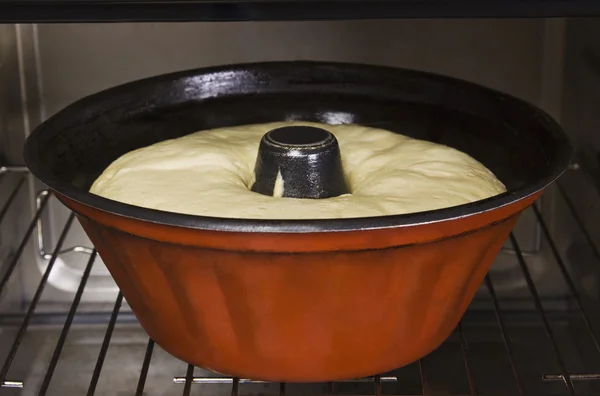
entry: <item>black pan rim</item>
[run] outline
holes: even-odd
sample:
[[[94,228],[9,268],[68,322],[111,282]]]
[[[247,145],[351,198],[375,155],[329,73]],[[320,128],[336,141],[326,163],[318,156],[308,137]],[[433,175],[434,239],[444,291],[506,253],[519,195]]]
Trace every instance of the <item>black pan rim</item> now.
[[[293,233],[344,232],[416,226],[454,220],[472,216],[497,209],[524,199],[543,190],[561,176],[571,161],[572,149],[561,127],[544,111],[520,99],[468,81],[426,72],[392,67],[347,63],[303,61],[285,61],[283,62],[262,62],[208,67],[170,73],[138,80],[117,86],[85,97],[68,106],[51,117],[34,130],[27,138],[24,149],[24,160],[32,174],[57,193],[83,205],[108,213],[145,222],[200,230],[247,233]],[[37,137],[53,124],[56,119],[64,112],[75,107],[82,107],[112,93],[117,93],[139,84],[147,83],[151,81],[172,80],[194,74],[202,74],[227,71],[264,65],[274,67],[291,64],[301,64],[325,67],[339,67],[388,71],[401,71],[460,85],[474,87],[495,96],[500,96],[519,106],[523,106],[537,115],[554,141],[557,152],[555,159],[543,177],[525,187],[482,200],[457,206],[429,211],[414,213],[373,217],[297,220],[243,219],[213,217],[183,214],[152,209],[131,205],[108,199],[74,187],[62,181],[44,168],[34,154],[40,150]]]

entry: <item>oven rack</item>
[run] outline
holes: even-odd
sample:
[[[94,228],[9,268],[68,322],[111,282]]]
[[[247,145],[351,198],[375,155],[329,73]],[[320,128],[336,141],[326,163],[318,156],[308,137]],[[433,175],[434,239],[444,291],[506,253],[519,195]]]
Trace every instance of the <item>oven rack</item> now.
[[[578,393],[577,383],[600,380],[600,370],[585,372],[571,372],[568,368],[552,325],[553,314],[545,308],[528,266],[527,260],[516,237],[511,233],[509,239],[538,315],[538,323],[542,327],[558,371],[545,373],[537,380],[561,382],[563,395],[600,394],[600,390],[594,393]],[[63,245],[75,218],[71,212],[49,257],[48,264],[35,293],[24,314],[19,316],[18,331],[4,362],[0,362],[0,388],[23,388],[28,385],[17,378],[8,378],[9,371],[30,324],[36,321],[36,309],[53,267],[61,252],[65,251]],[[570,316],[580,319],[591,342],[588,347],[595,350],[596,358],[600,362],[600,344],[593,317],[596,312],[586,308],[580,286],[574,281],[543,216],[538,206],[534,205],[530,209],[534,214],[540,228],[543,240],[547,243],[568,288],[574,309]],[[496,325],[499,331],[506,356],[510,364],[511,378],[501,379],[514,382],[517,396],[531,394],[524,384],[523,367],[518,364],[515,358],[515,351],[506,317],[511,314],[502,309],[502,303],[497,295],[492,278],[488,275],[483,283],[491,298]],[[67,315],[61,318],[64,322],[42,383],[36,394],[45,395],[48,390],[72,325],[79,315],[77,310],[97,255],[95,249],[91,249],[81,280]],[[13,275],[27,244],[33,236],[52,194],[46,189],[39,194],[39,201],[35,212],[24,234],[19,236],[20,242],[15,252],[4,265],[5,269],[0,278],[0,294]],[[240,388],[247,384],[258,384],[267,382],[241,378],[204,376],[194,376],[194,366],[187,365],[186,375],[173,378],[173,383],[183,385],[173,390],[186,396],[192,394],[193,384],[231,384],[230,395],[235,396],[245,394]],[[24,166],[1,166],[0,171],[0,188],[10,192],[0,208],[0,225],[31,176]],[[123,295],[119,291],[113,306],[86,395],[91,396],[95,393],[123,301]],[[470,395],[479,395],[469,340],[463,329],[463,319],[451,337],[457,339],[460,346],[460,355]],[[556,186],[560,196],[583,235],[598,265],[600,265],[600,252],[578,209],[561,181],[557,181]],[[385,383],[398,383],[399,379],[394,375],[382,374],[372,377],[324,384],[324,394],[343,395],[334,391],[334,386],[345,383],[366,383],[371,389],[370,394],[377,396],[388,394],[381,389]],[[145,387],[155,348],[154,340],[148,339],[135,392],[136,396],[146,395]],[[432,389],[428,379],[430,375],[426,357],[417,362],[422,395],[450,394]],[[288,384],[280,383],[275,394],[285,395]],[[582,170],[578,164],[572,164],[570,172]],[[8,175],[13,175],[12,184],[8,180]],[[400,396],[403,392],[391,392]]]

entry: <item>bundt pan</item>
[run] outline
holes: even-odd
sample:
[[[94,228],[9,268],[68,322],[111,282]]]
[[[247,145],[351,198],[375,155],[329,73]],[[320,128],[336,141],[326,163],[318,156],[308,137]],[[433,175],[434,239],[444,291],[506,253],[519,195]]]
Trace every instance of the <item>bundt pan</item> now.
[[[520,214],[566,169],[572,151],[560,127],[542,111],[513,97],[463,81],[416,71],[363,65],[307,62],[277,62],[214,67],[168,74],[122,85],[79,100],[46,121],[29,136],[25,148],[25,160],[32,173],[48,185],[65,205],[74,211],[146,332],[162,348],[186,362],[222,373],[254,379],[296,382],[336,380],[376,374],[411,363],[437,348],[456,326]],[[306,120],[332,124],[354,123],[381,128],[454,147],[481,161],[507,186],[508,192],[489,199],[450,208],[412,214],[366,218],[319,220],[243,220],[184,215],[127,205],[88,193],[90,185],[113,160],[132,150],[200,130],[283,120]]]

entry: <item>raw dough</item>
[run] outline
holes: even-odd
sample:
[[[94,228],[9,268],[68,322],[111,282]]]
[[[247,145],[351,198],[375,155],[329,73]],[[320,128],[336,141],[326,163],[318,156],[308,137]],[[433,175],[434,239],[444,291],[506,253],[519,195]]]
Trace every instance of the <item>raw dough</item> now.
[[[112,163],[94,183],[89,192],[114,200],[143,207],[187,214],[229,218],[284,219],[351,218],[411,213],[459,205],[487,198],[506,191],[505,186],[483,165],[466,154],[446,146],[411,138],[384,130],[355,125],[329,125],[301,122],[282,122],[225,128],[198,132],[177,139],[165,141],[127,153]],[[250,191],[258,147],[261,137],[271,129],[290,125],[314,125],[330,131],[339,141],[344,170],[352,194],[325,199],[302,199],[271,197]]]

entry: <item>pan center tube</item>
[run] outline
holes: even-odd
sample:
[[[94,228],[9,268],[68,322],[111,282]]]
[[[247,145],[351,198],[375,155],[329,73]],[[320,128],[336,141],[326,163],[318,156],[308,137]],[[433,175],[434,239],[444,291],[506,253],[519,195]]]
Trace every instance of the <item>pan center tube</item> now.
[[[270,196],[295,198],[314,199],[328,198],[351,193],[345,180],[338,141],[332,133],[320,128],[308,126],[289,126],[274,129],[263,135],[260,143],[254,171],[254,183],[250,186],[251,191]]]

